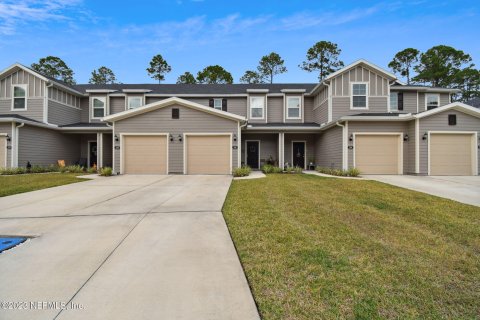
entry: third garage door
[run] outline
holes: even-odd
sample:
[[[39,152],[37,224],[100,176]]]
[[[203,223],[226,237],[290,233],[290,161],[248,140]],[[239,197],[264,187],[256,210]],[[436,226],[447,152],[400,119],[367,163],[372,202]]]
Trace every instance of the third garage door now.
[[[474,144],[472,140],[474,136],[471,134],[430,134],[430,175],[473,175],[473,165],[474,161],[473,150]]]
[[[186,155],[185,159],[186,163],[186,174],[231,174],[231,150],[230,135],[188,135],[186,138]]]
[[[355,166],[359,169],[362,174],[402,174],[401,161],[401,149],[400,135],[365,135],[357,134],[355,138]]]
[[[167,148],[168,144],[166,135],[127,135],[123,137],[124,141],[123,160],[124,173],[129,174],[167,174],[167,163],[168,159],[167,154],[168,153]]]

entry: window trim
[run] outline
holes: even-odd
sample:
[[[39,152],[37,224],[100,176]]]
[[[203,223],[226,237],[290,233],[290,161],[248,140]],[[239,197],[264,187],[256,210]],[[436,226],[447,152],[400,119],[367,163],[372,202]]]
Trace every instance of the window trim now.
[[[213,108],[217,110],[220,110],[221,112],[223,105],[223,98],[213,98]],[[215,106],[216,102],[220,101],[218,102],[220,102],[220,108],[218,108]]]
[[[351,82],[350,85],[350,109],[353,110],[368,110],[369,108],[369,103],[368,99],[369,95],[369,83],[367,82]],[[354,107],[353,104],[353,96],[354,98],[353,90],[353,86],[357,84],[364,84],[366,87],[365,93],[366,103],[365,107]],[[354,95],[357,96],[364,96],[362,95]]]
[[[254,120],[265,120],[266,101],[266,96],[250,96],[249,99],[249,119]],[[262,117],[253,117],[252,114],[252,99],[262,99],[263,101],[262,113]],[[257,108],[255,109],[259,109],[261,108]]]
[[[391,92],[393,91],[390,92],[389,100],[389,104],[390,112],[394,111],[397,112],[399,111],[398,104],[398,92],[396,91]],[[393,109],[392,107],[392,103],[390,102],[392,102],[391,98],[392,94],[396,95],[396,109]]]
[[[11,106],[11,111],[26,111],[28,107],[27,105],[28,103],[28,84],[12,84],[11,87],[11,99],[12,97]],[[25,104],[24,108],[20,109],[18,109],[14,108],[14,100],[15,102],[14,91],[15,87],[19,87],[25,90],[25,94],[24,98],[25,100]]]
[[[440,106],[440,94],[438,93],[425,93],[425,110],[429,110],[428,107],[428,96],[436,96],[437,98],[437,106],[434,108],[439,108]]]
[[[302,100],[302,96],[295,96],[291,95],[293,96],[286,96],[286,100],[285,102],[286,106],[285,111],[285,119],[288,120],[301,120],[302,118],[302,106],[303,108]],[[289,99],[293,99],[294,98],[299,100],[299,113],[298,117],[290,117],[288,111],[290,109],[295,109],[293,108],[289,108],[289,104],[288,103]]]
[[[107,115],[106,113],[107,109],[107,98],[105,97],[92,97],[91,100],[91,119],[101,119]],[[94,105],[94,99],[97,99],[103,102],[104,104],[103,111],[104,109],[104,116],[100,117],[95,117],[94,110],[95,109],[101,109],[99,108],[95,108]]]
[[[129,103],[131,99],[140,99],[140,106],[142,106],[144,102],[144,100],[143,96],[127,96],[126,103],[126,110],[130,110],[135,109],[137,108],[131,108],[129,107]]]

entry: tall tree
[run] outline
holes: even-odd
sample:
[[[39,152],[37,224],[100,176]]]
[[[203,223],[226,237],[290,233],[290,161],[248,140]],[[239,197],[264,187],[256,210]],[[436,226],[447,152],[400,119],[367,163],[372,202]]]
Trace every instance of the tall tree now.
[[[341,49],[339,49],[337,44],[327,41],[319,41],[310,48],[309,48],[307,52],[306,59],[299,67],[304,70],[310,72],[318,71],[319,73],[318,78],[320,82],[327,76],[331,73],[339,69],[345,65],[339,58],[340,52],[341,54]]]
[[[233,78],[231,74],[222,67],[218,65],[213,65],[205,68],[197,73],[197,82],[203,84],[233,84]]]
[[[395,73],[399,73],[403,77],[407,77],[407,84],[410,84],[411,76],[411,71],[419,60],[420,52],[419,50],[412,48],[406,48],[396,54],[392,60],[388,65]]]
[[[472,60],[471,56],[461,51],[449,46],[439,45],[431,48],[421,55],[419,64],[413,68],[418,73],[412,80],[414,81],[428,83],[435,87],[437,86],[451,88],[457,80],[458,82],[459,74],[462,70],[470,68],[474,66],[471,62]]]
[[[252,84],[256,84],[265,83],[265,77],[264,77],[257,72],[251,70],[247,70],[244,74],[240,79],[240,82],[243,83]]]
[[[286,73],[287,69],[284,65],[284,61],[278,53],[272,52],[267,55],[262,57],[259,62],[259,66],[257,67],[258,73],[261,77],[266,77],[270,79],[270,83],[273,83],[273,76],[279,74]]]
[[[179,76],[177,80],[177,84],[196,84],[197,82],[194,75],[188,71],[183,74]]]
[[[163,57],[159,54],[158,54],[154,56],[150,62],[150,67],[146,69],[150,77],[159,81],[160,85],[161,81],[165,80],[165,74],[171,72],[171,67]]]
[[[34,70],[42,74],[64,82],[71,85],[75,84],[75,81],[73,77],[74,73],[72,69],[69,68],[63,60],[58,57],[52,56],[46,56],[48,57],[41,58],[38,63],[33,63],[31,66]]]
[[[455,85],[454,87],[461,90],[461,94],[454,97],[455,99],[460,101],[465,102],[476,97],[480,97],[480,70],[472,68],[466,68],[457,74],[457,78],[455,81]]]
[[[104,66],[92,71],[91,76],[89,83],[94,84],[114,84],[118,82],[114,73],[111,69]]]

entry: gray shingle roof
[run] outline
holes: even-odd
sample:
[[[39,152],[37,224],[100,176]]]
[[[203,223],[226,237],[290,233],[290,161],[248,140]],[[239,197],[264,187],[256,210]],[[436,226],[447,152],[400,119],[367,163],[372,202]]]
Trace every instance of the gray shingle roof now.
[[[248,125],[252,127],[320,127],[320,124],[316,123],[249,123]]]
[[[121,93],[123,89],[144,89],[151,90],[150,94],[170,94],[174,95],[189,94],[213,94],[217,95],[226,94],[246,94],[248,89],[269,89],[269,93],[281,93],[281,89],[305,89],[308,93],[318,84],[314,83],[295,83],[277,84],[109,84],[105,85],[85,84],[71,86],[76,90],[84,93],[88,90],[99,90],[103,89],[110,90],[115,90]]]
[[[2,114],[1,116],[0,114],[0,118],[15,118],[15,119],[28,121],[41,123],[41,122],[24,116],[16,114]]]
[[[87,128],[85,127],[92,128],[102,128],[107,127],[107,124],[105,123],[90,123],[78,122],[80,123],[76,123],[65,125],[60,126],[60,127],[65,128]]]
[[[351,115],[349,116],[359,116],[359,117],[363,116],[376,117],[374,116],[382,117],[386,117],[390,116],[393,117],[397,117],[404,114],[408,114],[406,113],[395,113],[391,112],[393,113],[363,113]]]
[[[478,98],[474,98],[466,102],[466,104],[467,104],[474,107],[479,108],[480,108],[480,97],[476,97]]]

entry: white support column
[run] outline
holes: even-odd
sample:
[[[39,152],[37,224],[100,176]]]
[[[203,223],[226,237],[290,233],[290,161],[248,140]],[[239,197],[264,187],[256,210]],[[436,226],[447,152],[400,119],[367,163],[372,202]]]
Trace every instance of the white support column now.
[[[278,162],[279,160],[279,167],[282,168],[284,167],[284,133],[279,133],[279,143],[278,141],[279,146],[278,147],[279,157]]]
[[[96,164],[97,162],[97,168],[99,169],[103,166],[102,161],[103,163],[103,133],[97,133],[97,159]]]
[[[237,167],[239,167],[239,169],[242,165],[241,160],[242,146],[242,142],[241,131],[240,123],[238,123],[237,143]]]
[[[348,125],[348,121],[346,121],[343,129],[344,135],[344,145],[343,158],[344,156],[343,163],[343,168],[344,170],[348,170],[349,164],[349,148],[348,150],[349,139],[348,130],[349,132]]]
[[[418,174],[420,173],[420,140],[419,133],[420,135],[419,125],[419,121],[421,121],[417,118],[416,120],[415,118],[415,173]]]

